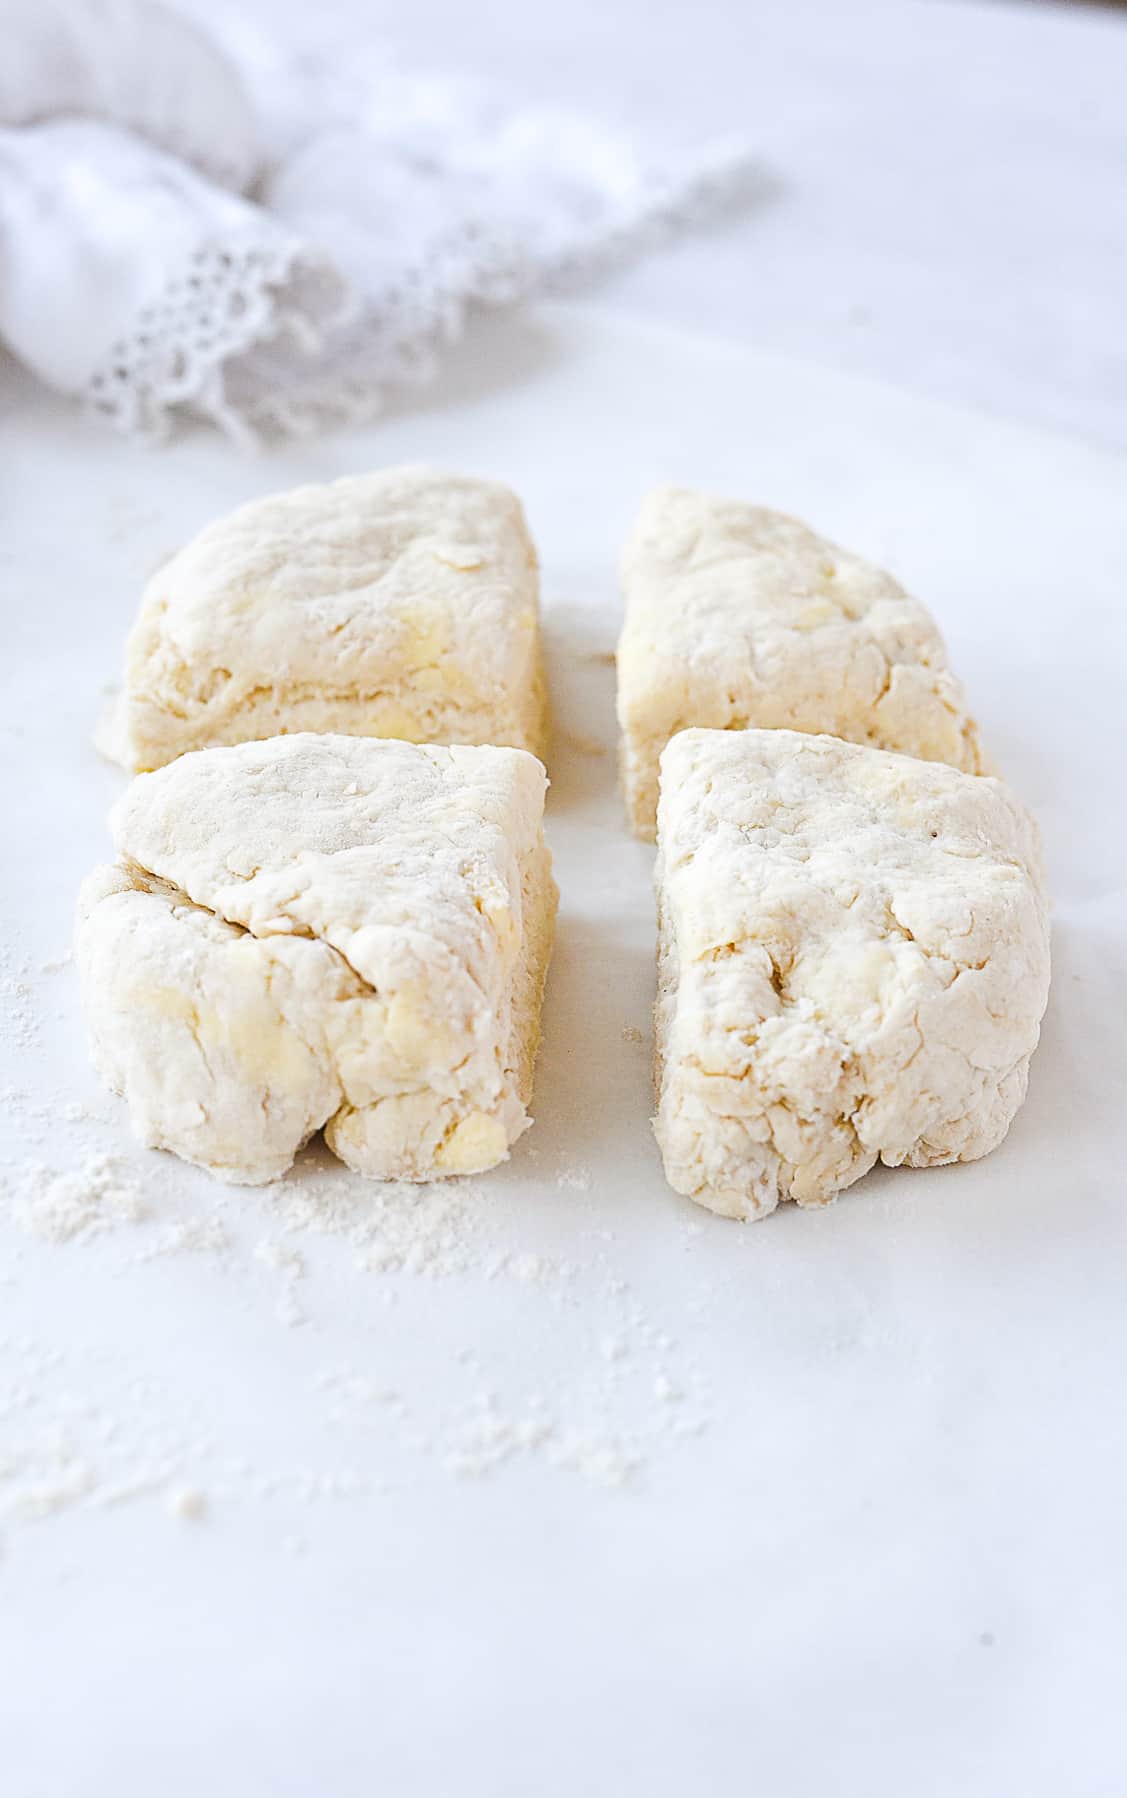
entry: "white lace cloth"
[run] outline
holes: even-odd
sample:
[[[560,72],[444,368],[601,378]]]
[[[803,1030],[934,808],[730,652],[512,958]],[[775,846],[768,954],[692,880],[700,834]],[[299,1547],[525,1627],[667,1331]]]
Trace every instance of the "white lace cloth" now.
[[[206,417],[236,435],[306,431],[375,414],[389,389],[425,375],[472,305],[510,302],[541,286],[574,280],[740,192],[752,166],[742,143],[718,142],[667,164],[621,136],[567,112],[514,109],[463,79],[404,75],[387,56],[366,51],[329,66],[246,39],[222,46],[179,15],[146,0],[20,0],[0,10],[0,340],[43,379],[134,436],[160,437],[180,412]]]

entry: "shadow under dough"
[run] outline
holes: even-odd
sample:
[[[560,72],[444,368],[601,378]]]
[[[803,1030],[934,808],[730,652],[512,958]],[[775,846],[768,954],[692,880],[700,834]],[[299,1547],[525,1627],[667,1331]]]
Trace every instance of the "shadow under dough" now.
[[[649,1021],[654,985],[653,950],[625,940],[611,928],[561,912],[545,1001],[543,1038],[537,1071],[534,1107],[536,1148],[549,1158],[566,1163],[598,1156],[603,1165],[622,1154],[651,1154],[660,1173],[649,1122],[653,1109]]]
[[[544,613],[544,645],[550,700],[551,731],[546,755],[551,781],[549,805],[553,817],[591,806],[614,805],[617,825],[625,830],[625,818],[617,792],[617,736],[615,706],[614,634],[618,620],[612,616],[602,617],[578,606],[555,601]]]
[[[533,313],[506,308],[498,312],[476,313],[469,318],[462,338],[443,350],[442,363],[431,381],[403,387],[390,397],[380,416],[389,420],[405,414],[429,413],[469,405],[504,390],[523,386],[558,366],[568,353],[563,339]]]

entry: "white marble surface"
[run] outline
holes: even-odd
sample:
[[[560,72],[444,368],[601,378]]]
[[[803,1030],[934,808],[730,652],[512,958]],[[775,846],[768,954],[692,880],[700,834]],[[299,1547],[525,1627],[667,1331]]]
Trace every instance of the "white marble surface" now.
[[[1127,846],[1108,789],[1120,766],[1124,457],[794,362],[561,308],[513,332],[497,325],[456,356],[444,396],[370,426],[251,459],[202,430],[155,455],[28,393],[0,424],[0,579],[13,594],[0,663],[0,766],[6,847],[0,902],[0,1788],[5,1798],[917,1798],[1120,1798],[1123,1535],[1127,1086]],[[137,1148],[88,1067],[73,967],[61,966],[78,879],[107,849],[105,811],[125,778],[97,760],[87,735],[144,575],[208,516],[270,488],[423,457],[519,483],[541,551],[556,739],[548,826],[563,896],[531,1133],[481,1190],[461,1262],[393,1268],[399,1207],[368,1236],[373,1193],[338,1169],[329,1189],[352,1194],[339,1235],[325,1195],[288,1231],[309,1167],[279,1194],[218,1188],[184,1164]],[[653,963],[652,852],[624,835],[613,758],[614,552],[643,488],[664,476],[764,495],[888,564],[937,611],[997,761],[1042,820],[1054,901],[1054,986],[1027,1104],[998,1152],[964,1168],[874,1173],[835,1206],[740,1227],[697,1211],[666,1188],[647,1124]],[[149,1216],[60,1243],[17,1203],[27,1160],[66,1170],[108,1153]],[[196,1522],[166,1508],[185,1489],[205,1508]]]
[[[68,1167],[90,1140],[134,1163],[115,1111],[91,1125],[59,1122],[60,1102],[103,1103],[86,1065],[71,970],[58,970],[78,875],[105,849],[103,814],[119,783],[87,747],[88,727],[143,575],[203,517],[255,491],[413,455],[491,469],[521,482],[542,544],[562,723],[611,742],[610,670],[579,655],[568,633],[588,612],[609,639],[613,544],[642,484],[665,473],[763,493],[890,563],[937,608],[1000,759],[1045,826],[1056,906],[1054,995],[1028,1106],[998,1157],[935,1177],[886,1175],[821,1217],[789,1213],[737,1236],[666,1193],[645,1128],[646,1052],[622,1043],[623,1022],[644,1030],[651,987],[645,857],[621,835],[609,753],[557,767],[551,831],[568,884],[529,1159],[499,1175],[486,1231],[577,1268],[556,1287],[358,1273],[346,1242],[302,1239],[304,1325],[290,1329],[257,1246],[279,1228],[253,1194],[225,1208],[231,1255],[163,1253],[159,1233],[212,1202],[185,1169],[167,1173],[151,1223],[81,1244],[44,1243],[0,1219],[0,1396],[18,1455],[55,1442],[94,1465],[93,1497],[35,1521],[6,1520],[0,1552],[0,1786],[14,1798],[438,1798],[624,1798],[756,1790],[775,1798],[1110,1798],[1121,1790],[1123,1423],[1123,847],[1107,820],[1104,769],[1119,767],[1123,459],[910,397],[911,390],[1125,446],[1127,15],[971,6],[809,8],[572,0],[566,8],[381,0],[362,16],[419,62],[456,63],[693,137],[707,126],[754,130],[771,177],[749,216],[621,275],[588,302],[759,347],[747,358],[627,326],[537,319],[463,350],[423,404],[371,429],[249,460],[201,432],[159,456],[113,440],[15,377],[0,404],[0,578],[5,594],[0,750],[11,846],[2,887],[0,1083],[28,1091],[1,1153]],[[447,1436],[488,1382],[508,1416],[545,1391],[562,1425],[642,1433],[647,1457],[635,1486],[609,1493],[535,1455],[468,1483],[443,1470]],[[404,1389],[408,1426],[325,1405],[324,1372],[352,1368]],[[637,1304],[653,1324],[605,1399],[601,1336]],[[699,1438],[666,1433],[654,1387],[664,1333]],[[199,1525],[164,1510],[167,1478],[201,1488],[210,1508]],[[300,28],[343,32],[361,0],[322,0]]]
[[[243,12],[308,41],[346,40],[357,31],[385,38],[419,66],[460,67],[534,96],[581,103],[612,118],[687,141],[709,131],[745,131],[763,147],[763,195],[742,219],[648,260],[601,288],[597,297],[643,316],[891,381],[905,388],[1127,446],[1127,11],[1042,5],[857,0],[843,5],[775,0],[569,0],[565,5],[493,0],[486,7],[457,0],[322,0],[313,11],[288,0],[243,0]],[[205,15],[221,0],[193,0]]]

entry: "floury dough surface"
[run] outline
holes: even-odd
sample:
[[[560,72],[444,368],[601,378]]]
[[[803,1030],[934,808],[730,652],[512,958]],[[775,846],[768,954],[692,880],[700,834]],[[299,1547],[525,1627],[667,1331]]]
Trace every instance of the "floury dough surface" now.
[[[190,755],[135,781],[112,814],[118,861],[91,874],[81,894],[76,944],[96,1064],[112,1088],[126,1096],[138,1135],[236,1183],[268,1182],[286,1171],[300,1146],[323,1125],[329,1146],[353,1169],[378,1177],[417,1179],[482,1170],[498,1163],[528,1124],[541,995],[553,934],[556,893],[541,829],[546,778],[541,764],[524,751],[490,747],[440,748],[339,736],[302,734]]]
[[[1023,1099],[1049,986],[1049,930],[1036,826],[1001,781],[825,738],[780,731],[693,730],[677,735],[664,752],[658,830],[659,990],[656,1014],[659,1143],[671,1185],[710,1209],[741,1219],[762,1216],[788,1197],[803,1205],[825,1204],[877,1162],[920,1167],[979,1158],[999,1145]]]
[[[623,782],[631,826],[641,836],[652,837],[656,818],[659,757],[669,737],[688,726],[784,728],[831,735],[981,773],[985,766],[960,685],[950,671],[942,638],[929,613],[884,572],[825,540],[794,518],[744,503],[668,486],[649,494],[623,551],[620,573],[627,611],[618,654],[618,698]]]
[[[152,578],[127,646],[124,690],[99,740],[104,751],[134,771],[159,768],[186,751],[309,730],[425,742],[509,745],[541,753],[545,723],[536,556],[519,500],[500,483],[405,467],[289,491],[250,503],[207,527]]]

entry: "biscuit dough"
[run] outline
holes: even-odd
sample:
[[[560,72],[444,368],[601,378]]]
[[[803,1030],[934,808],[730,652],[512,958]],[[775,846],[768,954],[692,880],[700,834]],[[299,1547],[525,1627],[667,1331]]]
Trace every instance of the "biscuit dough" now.
[[[620,571],[627,613],[618,651],[618,705],[623,783],[632,830],[652,839],[656,815],[659,755],[672,734],[689,726],[786,728],[833,735],[980,773],[985,771],[975,729],[934,620],[889,575],[821,538],[797,520],[757,507],[669,486],[649,494],[623,552]]]
[[[656,880],[659,908],[656,1132],[671,1186],[714,1211],[745,1220],[765,1215],[782,1199],[822,1205],[880,1161],[918,1167],[979,1158],[999,1145],[1023,1099],[1049,986],[1049,930],[1036,826],[1003,783],[943,766],[791,731],[691,729],[673,738],[662,758]]]
[[[124,690],[98,744],[132,771],[158,769],[186,751],[308,730],[441,743],[496,743],[541,752],[545,720],[536,556],[518,498],[498,483],[406,467],[300,488],[250,503],[207,527],[152,578],[127,645]]]
[[[134,782],[112,815],[117,862],[90,875],[81,894],[76,945],[96,1065],[111,1087],[125,1096],[139,1137],[237,1183],[264,1183],[282,1175],[316,1130],[348,1165],[371,1176],[414,1180],[483,1170],[498,1163],[528,1124],[541,997],[554,925],[556,891],[542,834],[544,768],[524,751],[490,747],[428,747],[342,736],[300,734],[189,755]]]

